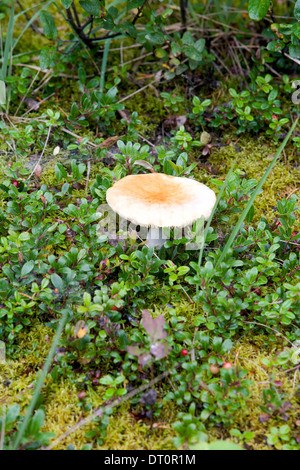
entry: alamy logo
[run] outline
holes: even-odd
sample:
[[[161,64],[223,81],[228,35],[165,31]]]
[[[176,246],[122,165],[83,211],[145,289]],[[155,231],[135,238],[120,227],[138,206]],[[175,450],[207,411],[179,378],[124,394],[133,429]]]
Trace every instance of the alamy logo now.
[[[2,364],[6,363],[6,352],[5,343],[2,341],[0,341],[0,364]]]
[[[123,218],[114,212],[108,204],[103,204],[98,207],[97,212],[100,219],[97,226],[97,234],[100,240],[104,237],[108,237],[109,240],[126,240],[132,232],[141,240],[146,240],[149,247],[161,247],[165,242],[171,238],[171,231],[169,227],[159,228],[150,228],[136,225]],[[202,217],[192,224],[192,226],[178,227],[174,228],[172,235],[173,240],[184,238],[188,239],[185,245],[185,250],[198,250],[202,248],[204,241],[204,217]],[[180,214],[178,214],[179,220],[180,218]]]
[[[296,88],[296,90],[292,95],[292,100],[293,104],[300,104],[300,80],[297,80],[293,82],[292,85],[293,88]]]
[[[3,80],[0,80],[0,105],[2,105],[6,104],[6,88],[5,84]]]

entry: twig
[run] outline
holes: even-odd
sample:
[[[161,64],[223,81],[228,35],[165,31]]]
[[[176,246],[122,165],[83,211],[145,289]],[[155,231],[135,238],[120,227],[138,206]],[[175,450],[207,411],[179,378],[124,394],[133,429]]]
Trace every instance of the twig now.
[[[293,384],[293,390],[295,387],[297,375],[299,372],[299,368],[297,368],[294,375]]]
[[[151,85],[152,85],[157,82],[156,81],[156,80],[153,81],[143,87],[139,89],[127,96],[123,98],[117,102],[118,104],[123,102],[140,92],[142,91]]]
[[[193,339],[193,341],[192,346],[193,344],[191,351],[191,360],[194,361],[195,361],[195,350],[194,346],[196,335],[197,332],[199,328],[197,327],[195,327]]]
[[[41,81],[40,85],[33,91],[33,94],[36,94],[43,86],[47,84],[52,77],[53,76],[53,72],[52,69],[49,69],[48,73],[46,74],[45,75]]]
[[[217,54],[215,51],[216,50],[211,50],[212,53],[217,59],[221,64],[227,71],[229,74],[233,76],[233,74],[230,70],[225,64],[222,60]]]
[[[61,128],[62,131],[78,139],[80,138],[80,136],[72,132],[65,128]],[[86,143],[94,148],[98,148],[99,147],[95,144],[89,141]]]
[[[88,187],[90,174],[91,168],[91,163],[89,159],[87,162],[87,174],[86,187],[86,191],[88,191]]]
[[[40,106],[40,105],[46,101],[50,98],[55,95],[55,92],[54,92],[48,96],[38,103],[39,108]],[[33,110],[37,109],[36,108],[35,104],[33,107],[32,107],[23,114],[22,117],[24,117]]]
[[[123,63],[123,66],[127,65],[140,60],[146,57],[153,55],[154,52],[150,52],[148,53],[143,55],[135,58]],[[110,72],[114,70],[114,67],[112,67],[107,69],[107,72]],[[170,46],[167,45],[165,46],[163,46],[162,49],[166,49]]]
[[[8,145],[12,152],[13,151],[15,150],[13,148],[8,141],[6,140],[4,136],[0,134],[0,138],[2,138],[7,145]]]
[[[300,65],[300,60],[297,59],[292,57],[288,54],[286,53],[284,53],[282,54],[291,60],[299,65]]]
[[[148,143],[151,147],[155,147],[156,146],[152,143],[142,135],[138,133],[138,136],[143,140]]]
[[[124,396],[118,398],[111,403],[96,409],[90,416],[81,420],[73,426],[60,436],[51,444],[43,450],[50,450],[69,435],[74,432],[81,427],[87,424],[97,417],[102,417],[104,413],[113,408],[121,404],[150,387],[154,385],[169,375],[172,371],[168,370],[156,377],[146,384],[144,384],[128,393]],[[176,369],[181,366],[181,363],[173,367]]]
[[[248,358],[242,357],[240,355],[240,359],[247,361],[251,363],[260,369],[267,377],[270,383],[270,378],[264,369],[256,363]]]
[[[294,348],[294,344],[280,332],[274,328],[268,326],[261,323],[251,321],[247,321],[244,323],[250,324],[254,324],[262,326],[266,328],[268,328],[274,331],[278,334],[283,336],[287,342],[289,342]]]
[[[21,106],[28,94],[28,93],[32,87],[40,72],[38,71],[35,76],[25,94],[26,95],[23,95],[21,102],[20,102],[16,111],[14,114],[14,116],[16,116]]]
[[[49,139],[52,127],[50,125],[49,127],[47,137],[45,142],[43,150],[40,156],[38,161],[34,167],[31,173],[28,178],[28,180],[29,180],[35,171],[37,166],[39,165],[41,160],[43,156]]]

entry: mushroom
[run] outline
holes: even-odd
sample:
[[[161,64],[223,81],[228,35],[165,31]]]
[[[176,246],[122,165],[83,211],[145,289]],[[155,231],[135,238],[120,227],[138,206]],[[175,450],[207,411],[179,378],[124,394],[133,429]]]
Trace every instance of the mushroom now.
[[[160,173],[148,173],[150,174],[129,175],[114,183],[112,187],[107,190],[106,195],[107,202],[112,209],[123,218],[143,227],[150,227],[147,236],[147,245],[150,247],[161,247],[167,239],[163,237],[162,228],[167,227],[185,227],[191,224],[201,217],[208,219],[216,201],[216,196],[213,190],[201,183],[189,178],[172,176]]]

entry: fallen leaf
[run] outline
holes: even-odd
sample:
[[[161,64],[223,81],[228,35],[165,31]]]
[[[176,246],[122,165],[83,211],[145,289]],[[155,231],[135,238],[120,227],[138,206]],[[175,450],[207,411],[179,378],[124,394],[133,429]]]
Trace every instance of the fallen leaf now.
[[[109,148],[115,144],[120,138],[120,136],[112,136],[103,141],[99,146],[101,148]]]
[[[39,179],[40,179],[42,172],[42,168],[40,164],[38,164],[35,167],[35,169],[34,173],[36,178]]]
[[[204,131],[201,133],[200,140],[203,145],[207,145],[211,140],[211,135],[208,133]]]
[[[80,328],[77,333],[77,337],[80,339],[84,337],[85,336],[87,332],[87,328],[85,326],[84,328]]]
[[[60,149],[60,147],[58,146],[56,146],[53,151],[53,155],[55,156],[59,153]]]
[[[41,104],[37,101],[31,98],[26,98],[25,97],[24,102],[30,110],[34,111],[39,109],[40,105]]]
[[[151,164],[148,162],[144,160],[137,160],[132,164],[134,165],[138,165],[142,166],[147,169],[151,171],[151,172],[155,172]]]

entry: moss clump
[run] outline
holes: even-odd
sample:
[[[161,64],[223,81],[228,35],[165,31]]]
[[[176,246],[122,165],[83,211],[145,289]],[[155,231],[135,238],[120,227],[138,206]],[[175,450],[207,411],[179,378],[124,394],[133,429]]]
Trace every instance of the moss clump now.
[[[251,395],[247,400],[247,406],[240,408],[235,415],[234,429],[238,429],[241,433],[248,432],[253,432],[254,436],[249,442],[250,448],[257,450],[270,450],[270,446],[267,442],[267,437],[270,433],[271,427],[279,427],[287,423],[291,429],[291,437],[297,434],[297,427],[296,423],[299,405],[298,399],[294,391],[294,372],[290,373],[283,370],[278,366],[269,370],[265,365],[265,359],[273,360],[275,352],[281,352],[283,348],[282,343],[282,339],[278,339],[278,343],[275,347],[276,351],[264,347],[264,337],[260,335],[254,336],[250,339],[244,337],[240,339],[231,352],[230,360],[238,366],[247,370],[247,378],[252,381],[251,391]],[[275,383],[277,386],[277,393],[282,396],[282,408],[275,408],[273,404],[269,409],[269,415],[264,412],[261,407],[266,405],[263,399],[263,390],[268,388]],[[281,443],[277,448],[281,448],[283,443]]]
[[[236,167],[244,171],[247,178],[253,178],[259,181],[272,160],[278,148],[278,144],[266,142],[265,137],[257,138],[249,138],[249,136],[244,136],[239,139],[237,146],[231,143],[218,149],[214,149],[212,154],[209,158],[209,162],[217,172],[218,176],[226,176],[234,161],[236,162]],[[255,201],[255,214],[253,220],[256,223],[263,215],[269,222],[273,222],[276,209],[277,201],[294,193],[299,190],[300,176],[300,168],[295,165],[292,156],[291,148],[287,147],[286,152],[280,157],[264,185],[262,194],[258,195]],[[300,227],[300,221],[298,215],[298,220],[294,226],[297,231]]]

